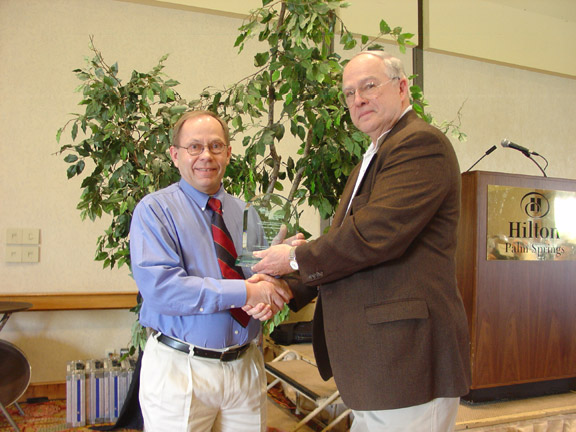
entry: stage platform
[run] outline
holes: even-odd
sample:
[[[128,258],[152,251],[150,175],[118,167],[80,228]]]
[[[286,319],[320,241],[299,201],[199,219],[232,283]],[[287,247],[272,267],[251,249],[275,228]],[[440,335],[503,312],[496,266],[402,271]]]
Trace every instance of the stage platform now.
[[[478,432],[576,432],[576,392],[566,393],[519,400],[489,402],[478,404],[461,403],[457,417],[455,429],[459,431],[464,430]]]
[[[514,400],[506,400],[473,404],[466,402],[461,402],[457,417],[455,430],[460,431],[483,432],[576,432],[576,392],[570,392],[561,394]],[[268,347],[277,353],[287,348],[296,351],[304,358],[313,362],[313,354],[310,344],[299,344],[286,347],[268,343]],[[289,431],[291,426],[297,424],[288,417],[281,417],[283,421],[279,425],[269,424],[283,430]],[[272,414],[272,423],[279,418]]]

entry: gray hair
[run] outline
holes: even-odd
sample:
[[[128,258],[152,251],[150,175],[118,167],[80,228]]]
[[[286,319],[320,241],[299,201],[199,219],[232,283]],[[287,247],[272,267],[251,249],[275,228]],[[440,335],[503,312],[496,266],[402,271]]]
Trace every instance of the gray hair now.
[[[351,58],[352,59],[362,55],[372,55],[377,57],[382,60],[386,67],[385,70],[386,75],[391,79],[398,78],[402,79],[407,77],[406,75],[402,61],[399,58],[395,57],[389,53],[382,50],[367,50],[358,53]]]

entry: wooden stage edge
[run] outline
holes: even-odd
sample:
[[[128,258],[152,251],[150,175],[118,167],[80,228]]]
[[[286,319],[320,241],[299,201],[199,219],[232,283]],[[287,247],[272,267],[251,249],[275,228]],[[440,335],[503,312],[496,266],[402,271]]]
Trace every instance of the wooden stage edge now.
[[[122,292],[64,293],[40,293],[18,294],[0,294],[0,301],[27,302],[34,306],[27,311],[52,311],[75,310],[92,310],[115,309],[129,309],[137,305],[137,292]]]

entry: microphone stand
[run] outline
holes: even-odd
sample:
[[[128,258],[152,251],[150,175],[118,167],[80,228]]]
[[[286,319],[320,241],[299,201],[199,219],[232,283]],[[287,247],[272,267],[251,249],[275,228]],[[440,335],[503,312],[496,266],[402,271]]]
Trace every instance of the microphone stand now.
[[[541,156],[540,154],[534,153],[535,156],[538,156],[542,158],[546,163],[546,165],[543,169],[540,165],[529,153],[527,154],[523,152],[522,153],[528,158],[539,168],[542,173],[544,177],[547,177],[545,170],[547,168],[548,164],[548,162],[545,157]]]
[[[493,146],[485,152],[485,154],[478,159],[466,172],[470,171],[473,167],[477,165],[482,159],[497,149],[496,145]]]

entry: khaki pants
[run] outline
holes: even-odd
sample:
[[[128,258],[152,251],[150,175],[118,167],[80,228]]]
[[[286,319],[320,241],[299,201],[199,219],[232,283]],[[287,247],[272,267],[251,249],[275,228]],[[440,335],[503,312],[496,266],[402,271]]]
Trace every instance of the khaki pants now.
[[[144,422],[144,431],[149,432],[252,432],[266,431],[266,380],[262,355],[256,343],[252,343],[248,350],[237,360],[229,362],[202,358],[173,349],[157,341],[154,335],[148,339],[142,361],[139,396]]]
[[[452,432],[454,429],[460,398],[438,398],[424,404],[405,408],[391,410],[371,411],[353,411],[354,418],[350,432]]]

